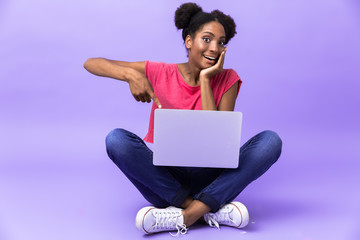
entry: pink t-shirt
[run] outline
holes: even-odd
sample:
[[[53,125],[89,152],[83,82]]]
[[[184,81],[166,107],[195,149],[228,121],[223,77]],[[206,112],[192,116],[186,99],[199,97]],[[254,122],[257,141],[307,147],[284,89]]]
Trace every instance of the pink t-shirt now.
[[[145,66],[145,75],[150,82],[154,90],[154,94],[156,95],[164,109],[178,109],[197,110],[201,110],[201,101],[200,86],[192,87],[185,82],[180,73],[176,64],[169,64],[158,62],[146,61]],[[235,83],[239,81],[237,92],[237,96],[242,82],[236,71],[230,69],[224,69],[221,73],[214,76],[210,81],[210,83],[216,106],[219,105],[222,95]],[[151,112],[148,132],[144,139],[145,142],[153,143],[154,123],[154,110],[159,107],[153,102]]]

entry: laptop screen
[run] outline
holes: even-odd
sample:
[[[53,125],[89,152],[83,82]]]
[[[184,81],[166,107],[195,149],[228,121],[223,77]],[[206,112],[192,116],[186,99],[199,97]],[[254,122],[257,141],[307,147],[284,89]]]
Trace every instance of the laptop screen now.
[[[242,112],[220,111],[192,110],[170,109],[156,109],[154,121],[154,148],[153,161],[154,165],[163,166],[203,167],[230,168],[237,168],[240,150],[240,143],[242,119]]]

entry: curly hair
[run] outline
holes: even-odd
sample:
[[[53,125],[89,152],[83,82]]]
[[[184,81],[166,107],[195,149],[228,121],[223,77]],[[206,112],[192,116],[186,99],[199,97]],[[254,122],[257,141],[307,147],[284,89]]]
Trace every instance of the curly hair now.
[[[220,23],[224,27],[225,33],[225,39],[226,37],[225,44],[226,44],[233,38],[236,33],[236,25],[232,17],[228,15],[226,15],[222,12],[218,10],[213,10],[211,13],[203,12],[201,7],[194,3],[184,3],[176,10],[175,15],[175,24],[178,29],[183,29],[182,33],[182,37],[185,42],[186,35],[189,35],[193,37],[196,32],[205,24],[212,21],[216,21]]]

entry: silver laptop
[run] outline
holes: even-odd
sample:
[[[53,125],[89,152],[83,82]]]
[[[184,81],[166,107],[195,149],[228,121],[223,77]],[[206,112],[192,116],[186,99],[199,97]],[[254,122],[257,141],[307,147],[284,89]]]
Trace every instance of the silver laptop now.
[[[222,111],[190,110],[169,109],[156,109],[154,119],[154,135],[153,158],[153,164],[159,166],[201,167],[220,168],[237,168],[239,159],[242,116],[242,112]]]

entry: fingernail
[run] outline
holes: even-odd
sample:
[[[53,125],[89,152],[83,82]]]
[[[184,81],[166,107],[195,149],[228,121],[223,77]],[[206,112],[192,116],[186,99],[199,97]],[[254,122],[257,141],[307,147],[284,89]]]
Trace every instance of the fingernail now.
[[[157,107],[162,108],[162,106],[160,105]]]

